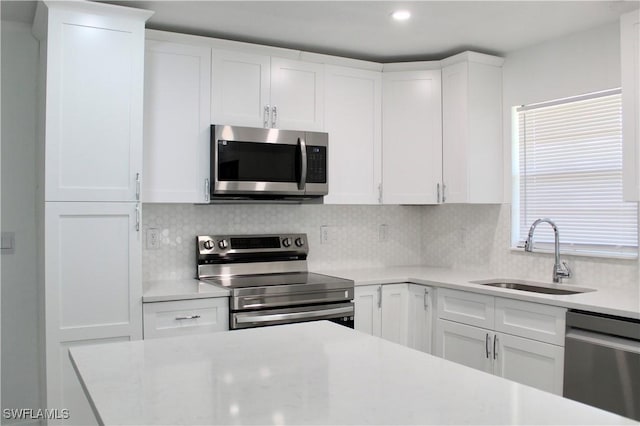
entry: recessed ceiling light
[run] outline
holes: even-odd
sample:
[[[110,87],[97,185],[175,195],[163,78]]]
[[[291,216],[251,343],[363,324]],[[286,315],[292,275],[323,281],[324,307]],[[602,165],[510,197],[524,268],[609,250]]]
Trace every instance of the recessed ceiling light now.
[[[399,21],[403,21],[407,20],[411,17],[411,13],[407,10],[400,10],[393,12],[391,16],[395,20]]]

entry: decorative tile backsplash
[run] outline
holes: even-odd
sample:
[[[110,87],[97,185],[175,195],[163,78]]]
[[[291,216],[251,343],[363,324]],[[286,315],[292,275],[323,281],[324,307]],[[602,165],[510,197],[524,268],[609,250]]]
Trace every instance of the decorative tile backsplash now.
[[[511,204],[502,205],[445,205],[425,209],[422,227],[423,231],[422,252],[424,263],[434,266],[443,266],[467,269],[487,269],[497,277],[525,277],[536,280],[550,281],[553,267],[553,254],[526,253],[522,250],[510,250],[511,234]],[[565,282],[598,287],[622,287],[633,286],[637,288],[640,284],[640,272],[638,260],[609,259],[561,255],[572,269],[573,277]]]
[[[195,276],[195,236],[213,234],[251,234],[291,232],[308,234],[310,250],[308,260],[310,270],[338,269],[398,265],[413,265],[422,263],[421,252],[422,218],[424,207],[400,206],[291,205],[202,205],[180,204],[144,204],[143,209],[143,232],[150,228],[158,228],[161,234],[160,250],[148,250],[143,240],[143,280],[191,278]],[[328,226],[329,238],[327,243],[320,244],[320,228],[323,224]],[[382,224],[387,225],[387,241],[380,241],[379,228]]]
[[[308,233],[310,252],[308,260],[310,269],[319,270],[419,264],[467,269],[487,270],[499,277],[526,277],[532,279],[550,281],[553,255],[510,250],[510,205],[372,206],[318,205],[202,205],[180,204],[144,204],[143,209],[143,232],[150,228],[158,228],[161,234],[160,248],[156,250],[143,249],[143,276],[144,280],[191,278],[195,276],[195,236],[203,234],[248,234],[294,232]],[[574,277],[566,282],[602,287],[638,286],[640,278],[639,261],[563,256],[573,269]],[[330,240],[323,245],[320,241],[320,228],[323,224],[328,226]],[[379,225],[387,225],[387,240],[381,242]]]

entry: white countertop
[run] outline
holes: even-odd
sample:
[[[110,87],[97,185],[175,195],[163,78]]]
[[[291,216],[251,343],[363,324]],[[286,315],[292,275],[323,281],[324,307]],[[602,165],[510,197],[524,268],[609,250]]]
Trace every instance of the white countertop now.
[[[143,287],[143,302],[155,302],[216,297],[229,297],[230,291],[224,287],[204,282],[194,279],[186,279],[184,280],[161,280],[144,282]]]
[[[356,286],[391,283],[410,282],[438,287],[444,287],[546,304],[551,305],[640,319],[640,281],[635,288],[622,289],[602,287],[593,292],[571,295],[552,295],[484,286],[470,283],[469,281],[493,278],[505,278],[526,279],[526,277],[498,277],[486,272],[461,271],[445,268],[418,266],[395,266],[387,267],[345,270],[326,270],[317,272],[353,280]],[[151,302],[211,297],[225,297],[229,295],[229,290],[221,286],[193,280],[159,281],[151,281],[144,284],[143,302]],[[561,284],[560,286],[570,289],[575,284]],[[594,288],[590,286],[578,286]]]
[[[499,277],[486,272],[460,271],[444,268],[417,266],[395,266],[391,267],[344,270],[332,270],[319,272],[330,275],[353,280],[356,286],[391,283],[410,282],[438,287],[444,287],[509,298],[535,302],[544,304],[634,318],[640,318],[640,283],[634,288],[623,289],[574,285],[575,284],[560,284],[559,288],[585,287],[597,289],[596,291],[571,295],[554,295],[499,288],[470,283],[469,281],[498,278],[526,279],[526,277]]]
[[[181,337],[74,347],[70,349],[71,358],[100,422],[107,425],[208,424],[585,424],[632,424],[631,420],[548,393],[463,366],[325,321]]]

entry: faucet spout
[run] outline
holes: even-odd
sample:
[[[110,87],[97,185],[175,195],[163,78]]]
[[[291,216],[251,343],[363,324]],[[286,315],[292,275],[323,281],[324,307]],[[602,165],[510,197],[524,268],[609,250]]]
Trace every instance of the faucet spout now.
[[[547,223],[552,227],[554,234],[554,259],[553,274],[552,278],[554,283],[560,283],[563,278],[570,278],[572,274],[570,269],[566,263],[560,261],[560,253],[559,232],[558,228],[554,222],[547,218],[541,218],[534,221],[530,228],[525,244],[525,252],[533,252],[533,237],[536,227],[541,223]]]

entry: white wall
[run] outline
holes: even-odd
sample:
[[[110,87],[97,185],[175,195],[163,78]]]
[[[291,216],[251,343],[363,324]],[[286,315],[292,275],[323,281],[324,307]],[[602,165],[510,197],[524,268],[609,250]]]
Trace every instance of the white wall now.
[[[15,253],[2,255],[2,294],[1,298],[2,356],[2,408],[40,408],[39,353],[38,327],[39,323],[37,278],[34,263],[36,253],[35,213],[36,187],[35,160],[36,130],[36,87],[38,52],[38,43],[31,34],[30,25],[11,22],[2,22],[1,35],[2,94],[2,146],[1,161],[2,202],[1,223],[2,231],[15,232]]]
[[[547,281],[551,279],[553,255],[510,250],[511,222],[511,157],[511,107],[619,87],[620,77],[619,25],[614,23],[513,52],[506,56],[503,71],[505,178],[505,190],[506,204],[497,206],[450,205],[427,209],[423,219],[423,253],[426,264],[470,269],[490,269],[496,276],[513,277],[523,276]],[[574,276],[569,282],[585,284],[598,287],[630,286],[637,287],[639,279],[639,261],[566,256],[573,270]]]
[[[505,159],[505,202],[511,201],[511,107],[557,99],[620,87],[621,82],[620,61],[620,35],[618,22],[608,25],[572,35],[510,53],[506,56],[503,68],[503,96],[504,130],[503,134]]]

